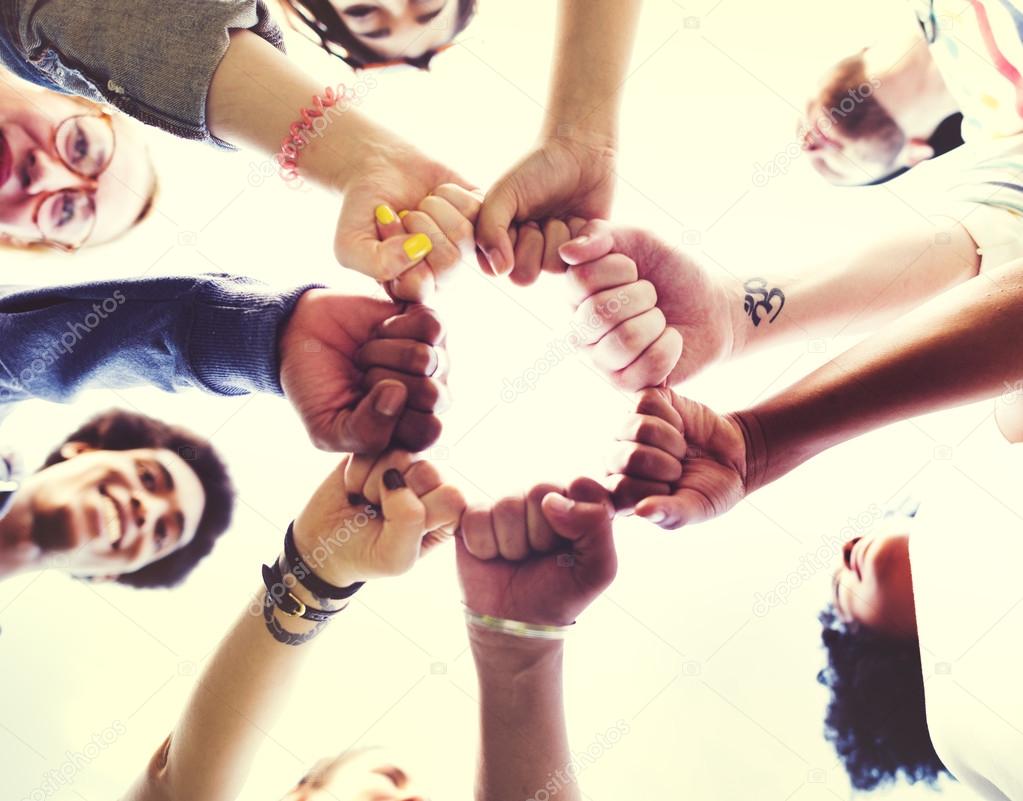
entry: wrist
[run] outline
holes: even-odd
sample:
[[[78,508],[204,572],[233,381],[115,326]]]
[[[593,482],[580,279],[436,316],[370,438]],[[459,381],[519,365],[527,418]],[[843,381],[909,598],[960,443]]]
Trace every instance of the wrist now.
[[[502,632],[469,625],[467,631],[471,650],[480,676],[522,679],[527,679],[532,676],[545,675],[554,670],[560,670],[564,651],[564,640],[545,640],[521,638]]]
[[[307,531],[298,518],[293,525],[295,549],[307,569],[313,572],[317,578],[339,589],[347,588],[364,581],[365,577],[358,574],[349,563],[342,558],[344,550],[343,546],[339,549],[335,537],[316,536],[313,532]]]

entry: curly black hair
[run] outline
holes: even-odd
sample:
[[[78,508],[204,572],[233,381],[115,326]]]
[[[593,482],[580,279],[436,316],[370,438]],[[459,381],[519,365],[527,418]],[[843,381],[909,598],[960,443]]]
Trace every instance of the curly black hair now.
[[[115,581],[137,588],[169,588],[179,585],[201,560],[211,552],[217,539],[228,528],[234,507],[235,491],[226,467],[209,442],[186,430],[140,414],[114,409],[93,417],[64,439],[45,460],[41,470],[66,460],[60,449],[69,442],[81,442],[99,450],[121,451],[142,448],[166,449],[177,453],[195,473],[204,489],[205,503],[194,537],[187,545],[135,571],[117,576]]]
[[[846,769],[853,787],[860,790],[871,790],[895,781],[900,775],[912,784],[921,781],[933,787],[944,773],[950,775],[935,751],[927,727],[922,669],[918,639],[891,639],[856,623],[846,623],[839,618],[833,606],[829,605],[818,617],[823,626],[822,641],[828,653],[828,665],[818,673],[817,680],[832,692],[825,720],[825,736],[834,746]]]
[[[355,70],[391,62],[352,33],[330,0],[284,0],[301,22],[309,28],[328,52],[344,61]],[[456,20],[455,35],[464,30],[476,12],[477,0],[458,0],[459,5]],[[432,50],[417,57],[400,59],[405,63],[423,70],[428,70],[436,51]]]

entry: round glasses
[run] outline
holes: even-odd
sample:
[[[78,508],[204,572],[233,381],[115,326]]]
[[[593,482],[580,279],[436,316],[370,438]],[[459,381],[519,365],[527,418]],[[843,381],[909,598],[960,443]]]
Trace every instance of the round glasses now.
[[[87,182],[88,186],[58,190],[45,194],[35,209],[34,219],[42,243],[65,252],[73,252],[84,245],[93,232],[96,222],[96,180],[111,164],[116,143],[112,120],[108,114],[84,114],[68,118],[54,128],[53,150],[64,167]]]

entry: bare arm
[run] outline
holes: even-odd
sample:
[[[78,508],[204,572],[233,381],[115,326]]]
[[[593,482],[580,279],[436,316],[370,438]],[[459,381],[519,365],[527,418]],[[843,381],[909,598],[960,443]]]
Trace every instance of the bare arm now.
[[[824,450],[873,429],[911,417],[996,396],[1015,383],[1023,373],[1023,260],[1017,260],[950,290],[908,314],[771,399],[737,415],[746,427],[750,490],[775,479]]]
[[[626,75],[643,0],[561,0],[559,7],[558,34],[544,135],[555,136],[559,134],[559,125],[580,129],[612,146],[617,141],[618,117]]]

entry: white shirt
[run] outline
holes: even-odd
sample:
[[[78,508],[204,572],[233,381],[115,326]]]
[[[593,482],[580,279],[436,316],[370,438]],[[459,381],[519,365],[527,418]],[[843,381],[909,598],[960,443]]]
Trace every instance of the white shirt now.
[[[938,756],[959,781],[991,801],[1023,801],[1023,491],[1023,445],[1009,445],[989,420],[971,439],[972,456],[936,465],[936,480],[929,483],[910,533],[910,553],[924,680],[928,728]]]
[[[1023,4],[1018,0],[909,0],[930,44],[932,54],[950,92],[956,99],[964,116],[962,132],[965,141],[980,138],[997,138],[1023,133],[1023,42],[1020,37],[1023,26]]]

